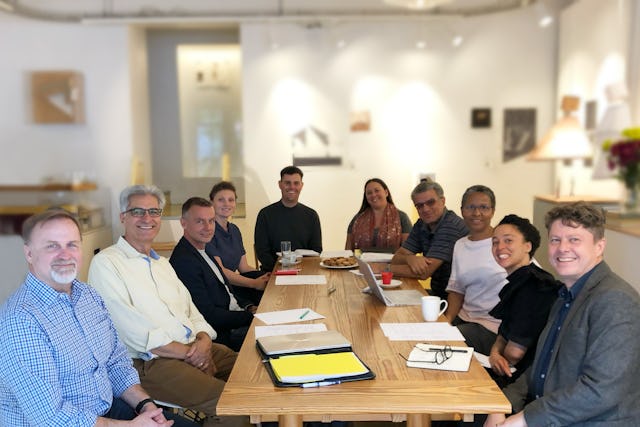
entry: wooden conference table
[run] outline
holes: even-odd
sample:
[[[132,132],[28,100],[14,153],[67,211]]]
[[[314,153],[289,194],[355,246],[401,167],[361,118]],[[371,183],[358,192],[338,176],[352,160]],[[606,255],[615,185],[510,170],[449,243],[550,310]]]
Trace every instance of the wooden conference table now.
[[[249,415],[252,423],[278,420],[281,427],[298,427],[305,421],[407,421],[408,427],[430,426],[432,414],[434,419],[451,419],[451,415],[458,415],[468,420],[476,413],[508,413],[512,410],[509,402],[478,362],[473,359],[469,372],[455,372],[408,368],[399,353],[407,356],[416,342],[390,341],[384,335],[378,323],[423,322],[420,307],[387,307],[373,296],[360,292],[366,285],[363,279],[345,270],[322,268],[317,257],[304,257],[300,274],[323,274],[327,276],[328,285],[310,285],[276,286],[274,274],[265,291],[258,312],[308,307],[325,316],[314,323],[325,323],[329,330],[338,330],[352,343],[353,351],[377,374],[375,379],[317,388],[276,388],[265,370],[255,347],[254,326],[264,324],[255,317],[239,354],[237,361],[217,405],[217,415]],[[415,279],[403,279],[402,289],[423,289]],[[453,345],[465,345],[459,342],[449,342]],[[327,292],[332,286],[337,289],[333,292]]]

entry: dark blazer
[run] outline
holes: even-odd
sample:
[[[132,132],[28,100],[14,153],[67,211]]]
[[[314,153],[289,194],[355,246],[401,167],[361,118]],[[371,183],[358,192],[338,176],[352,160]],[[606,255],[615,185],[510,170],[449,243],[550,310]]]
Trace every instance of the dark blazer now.
[[[640,296],[631,286],[611,271],[604,261],[596,266],[570,308],[554,347],[544,386],[544,395],[524,406],[524,415],[529,426],[568,426],[629,427],[640,426],[640,388],[637,384],[640,376]],[[522,408],[525,396],[531,396],[531,391],[526,389],[533,384],[530,375],[540,361],[540,353],[563,301],[560,297],[551,310],[547,324],[540,337],[533,366],[513,384],[503,390],[511,402],[515,413]]]
[[[172,265],[178,276],[190,292],[193,302],[209,324],[215,329],[218,335],[215,341],[228,345],[230,333],[232,329],[249,326],[254,317],[249,311],[229,311],[230,298],[226,289],[231,289],[225,276],[225,283],[221,283],[210,267],[197,250],[189,241],[182,237],[174,249],[169,261]],[[241,307],[245,308],[252,303],[234,295]],[[211,254],[207,249],[207,253],[223,275],[222,270]]]

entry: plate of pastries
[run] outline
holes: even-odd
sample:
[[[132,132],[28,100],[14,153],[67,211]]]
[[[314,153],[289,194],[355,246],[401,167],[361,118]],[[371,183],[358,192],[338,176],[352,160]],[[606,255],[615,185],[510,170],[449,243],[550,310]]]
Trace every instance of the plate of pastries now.
[[[331,269],[348,269],[358,267],[357,261],[355,257],[332,257],[330,258],[325,258],[320,262],[320,266]]]

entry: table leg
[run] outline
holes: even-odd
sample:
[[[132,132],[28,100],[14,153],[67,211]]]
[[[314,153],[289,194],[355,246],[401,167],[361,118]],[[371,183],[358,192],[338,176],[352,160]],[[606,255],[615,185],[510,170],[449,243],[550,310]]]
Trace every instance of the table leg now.
[[[294,414],[286,414],[278,416],[279,423],[279,427],[302,427],[303,423],[302,422],[302,416]]]
[[[431,427],[431,418],[430,414],[415,414],[407,414],[407,427]]]

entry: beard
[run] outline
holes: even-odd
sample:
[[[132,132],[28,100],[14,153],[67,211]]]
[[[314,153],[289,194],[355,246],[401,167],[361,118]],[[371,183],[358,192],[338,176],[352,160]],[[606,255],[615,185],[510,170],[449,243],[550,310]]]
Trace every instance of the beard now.
[[[58,284],[63,285],[70,284],[77,276],[77,264],[73,263],[71,267],[66,268],[61,271],[59,271],[52,269],[51,274],[52,279]]]

